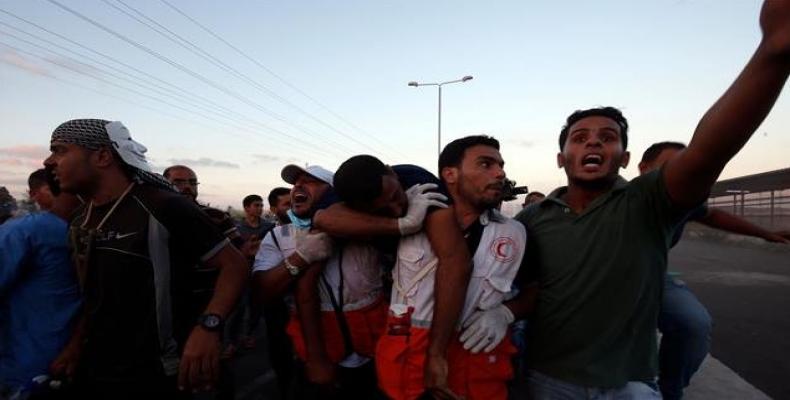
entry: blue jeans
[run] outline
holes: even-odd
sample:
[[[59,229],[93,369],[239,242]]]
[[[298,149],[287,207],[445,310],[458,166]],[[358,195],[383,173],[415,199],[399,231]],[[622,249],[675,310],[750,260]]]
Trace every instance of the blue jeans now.
[[[662,335],[659,353],[659,387],[665,399],[682,399],[683,390],[689,383],[692,376],[698,369],[709,351],[712,320],[706,309],[686,286],[683,282],[667,275],[665,277],[665,283],[661,309],[659,314],[658,327]]]
[[[577,385],[559,380],[533,370],[530,370],[528,380],[528,388],[531,399],[536,400],[628,400],[655,399],[661,399],[661,395],[655,387],[648,383],[635,381],[629,382],[623,387],[611,389],[588,387]]]

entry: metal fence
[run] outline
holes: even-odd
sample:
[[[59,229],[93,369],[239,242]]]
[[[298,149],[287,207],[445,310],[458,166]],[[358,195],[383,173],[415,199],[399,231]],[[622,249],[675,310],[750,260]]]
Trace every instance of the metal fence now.
[[[740,189],[729,189],[727,193],[721,193],[717,196],[709,198],[708,206],[712,208],[718,208],[744,218],[763,227],[774,230],[790,230],[790,189],[780,189],[756,192]]]

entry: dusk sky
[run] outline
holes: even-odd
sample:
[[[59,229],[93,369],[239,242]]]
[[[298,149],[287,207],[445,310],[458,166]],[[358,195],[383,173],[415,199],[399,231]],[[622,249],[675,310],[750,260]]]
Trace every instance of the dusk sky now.
[[[556,167],[557,137],[566,116],[577,109],[608,104],[622,109],[631,124],[629,147],[637,161],[648,144],[668,140],[688,142],[700,117],[736,77],[760,40],[758,18],[761,0],[558,1],[387,1],[330,1],[86,0],[0,0],[0,186],[7,186],[16,197],[22,197],[28,175],[47,156],[50,134],[58,124],[72,118],[99,118],[123,121],[134,138],[148,147],[150,161],[157,172],[176,162],[193,166],[201,182],[199,200],[217,206],[241,207],[241,199],[252,192],[265,196],[272,187],[284,185],[278,174],[286,163],[319,164],[333,170],[347,157],[362,153],[374,154],[389,164],[414,163],[436,172],[436,87],[407,87],[408,81],[441,82],[472,75],[474,80],[443,87],[443,143],[470,134],[488,134],[500,139],[508,177],[535,190],[548,191],[564,183],[564,173]],[[723,173],[724,178],[790,167],[790,103],[785,92],[763,126]],[[627,179],[637,175],[636,161],[623,174]]]

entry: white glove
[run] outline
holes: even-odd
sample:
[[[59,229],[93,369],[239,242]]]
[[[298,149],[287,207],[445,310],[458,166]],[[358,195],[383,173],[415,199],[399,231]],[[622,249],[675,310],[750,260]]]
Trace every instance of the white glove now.
[[[495,348],[502,340],[506,335],[510,323],[514,322],[514,315],[505,305],[502,304],[492,309],[484,311],[480,310],[473,313],[467,321],[463,323],[464,331],[460,338],[464,348],[472,353],[477,353],[481,351],[489,352]]]
[[[297,229],[294,233],[294,239],[296,248],[295,252],[308,264],[318,261],[325,260],[331,256],[333,248],[333,243],[331,238],[328,234],[321,232],[311,233],[305,230]]]
[[[433,206],[447,209],[447,205],[442,201],[447,201],[447,197],[441,193],[433,192],[426,192],[429,190],[435,189],[439,186],[430,182],[425,184],[417,184],[408,189],[405,193],[408,199],[408,207],[406,215],[398,219],[398,224],[399,230],[402,236],[410,235],[419,231],[427,214],[427,209]]]

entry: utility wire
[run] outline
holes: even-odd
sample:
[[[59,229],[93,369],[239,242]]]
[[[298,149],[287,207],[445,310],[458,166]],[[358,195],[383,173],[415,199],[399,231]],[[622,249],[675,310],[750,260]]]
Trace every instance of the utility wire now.
[[[162,79],[121,61],[104,53],[99,52],[56,32],[50,30],[40,25],[12,13],[6,10],[0,9],[0,13],[3,13],[36,28],[59,38],[67,42],[129,69],[147,78],[161,83],[161,84],[172,88],[183,95],[182,99],[188,99],[187,102],[194,100],[199,100],[210,107],[216,108],[245,121],[261,126],[265,129],[279,133],[279,131],[264,124],[256,121],[231,109],[225,107],[205,97],[193,92],[188,91]],[[4,25],[23,33],[36,38],[40,40],[45,41],[39,37],[19,29],[8,24]]]
[[[331,130],[345,137],[354,141],[363,147],[375,152],[376,150],[365,143],[361,142],[341,131],[298,106],[287,99],[279,95],[274,91],[204,50],[197,45],[185,38],[179,35],[133,7],[121,0],[116,1],[138,16],[131,14],[112,3],[108,0],[100,0],[106,4],[159,34],[169,40],[212,64],[236,77],[238,79],[248,84],[261,91],[268,96],[292,108],[305,116]],[[335,141],[331,141],[331,144],[342,148],[346,151],[353,153],[352,150]],[[141,18],[145,19],[148,23],[140,19]],[[301,130],[307,130],[302,127]]]
[[[375,136],[364,130],[337,113],[321,102],[296,86],[292,84],[257,60],[225,39],[166,0],[159,0],[164,4],[197,26],[210,35],[230,48],[235,52],[260,68],[288,87],[306,98],[321,108],[360,133],[372,139],[386,148],[391,148],[391,145],[382,142]],[[396,151],[401,157],[409,158],[402,153]]]
[[[235,126],[205,115],[198,113],[175,104],[146,94],[134,89],[123,86],[75,67],[59,61],[27,51],[0,40],[0,44],[17,52],[23,54],[30,56],[78,74],[83,75],[114,87],[131,92],[137,95],[165,104],[169,106],[198,116],[211,121],[230,126],[235,129],[255,134],[256,132],[245,127]],[[52,53],[74,63],[87,66],[93,68],[92,66],[83,63],[70,57],[61,55],[56,52],[48,51]],[[291,143],[286,142],[279,139],[277,140],[283,142],[284,149],[291,149]],[[231,135],[241,137],[235,133]],[[270,143],[262,143],[270,145]],[[5,34],[8,33],[0,31]],[[257,140],[259,138],[253,137]]]
[[[29,41],[18,36],[7,32],[0,29],[0,33],[37,48],[56,55],[75,64],[84,66],[133,85],[137,87],[140,87],[168,97],[177,101],[184,101],[185,99],[181,97],[177,97],[160,89],[152,89],[146,85],[92,65],[64,54]],[[0,21],[0,25],[6,26],[62,49],[70,53],[85,57],[84,56],[47,40],[19,29]],[[206,118],[206,115],[185,108],[179,105],[164,101],[145,94],[141,94],[135,90],[136,93],[201,117]],[[192,103],[192,106],[200,109],[201,111],[210,113],[219,117],[233,121],[233,119],[224,115],[211,108]],[[127,75],[139,81],[145,82],[123,71],[89,57],[88,59],[106,67]],[[240,129],[258,134],[258,133],[247,128],[210,118],[214,121],[227,124],[236,129]],[[278,141],[290,147],[291,143],[286,142],[274,136],[274,140]],[[33,56],[39,58],[43,57],[27,52]],[[98,80],[100,78],[90,75],[88,76]],[[126,90],[133,90],[125,87],[121,87]],[[264,125],[265,129],[272,129]]]
[[[55,0],[46,0],[50,3],[77,17],[123,41],[187,74],[228,95],[279,120],[284,123],[292,125],[289,121],[283,119],[279,119],[277,115],[246,97],[239,94],[216,83],[196,72],[129,38],[82,14],[70,8]],[[303,142],[303,140],[285,132],[281,132],[281,134],[297,142]]]

